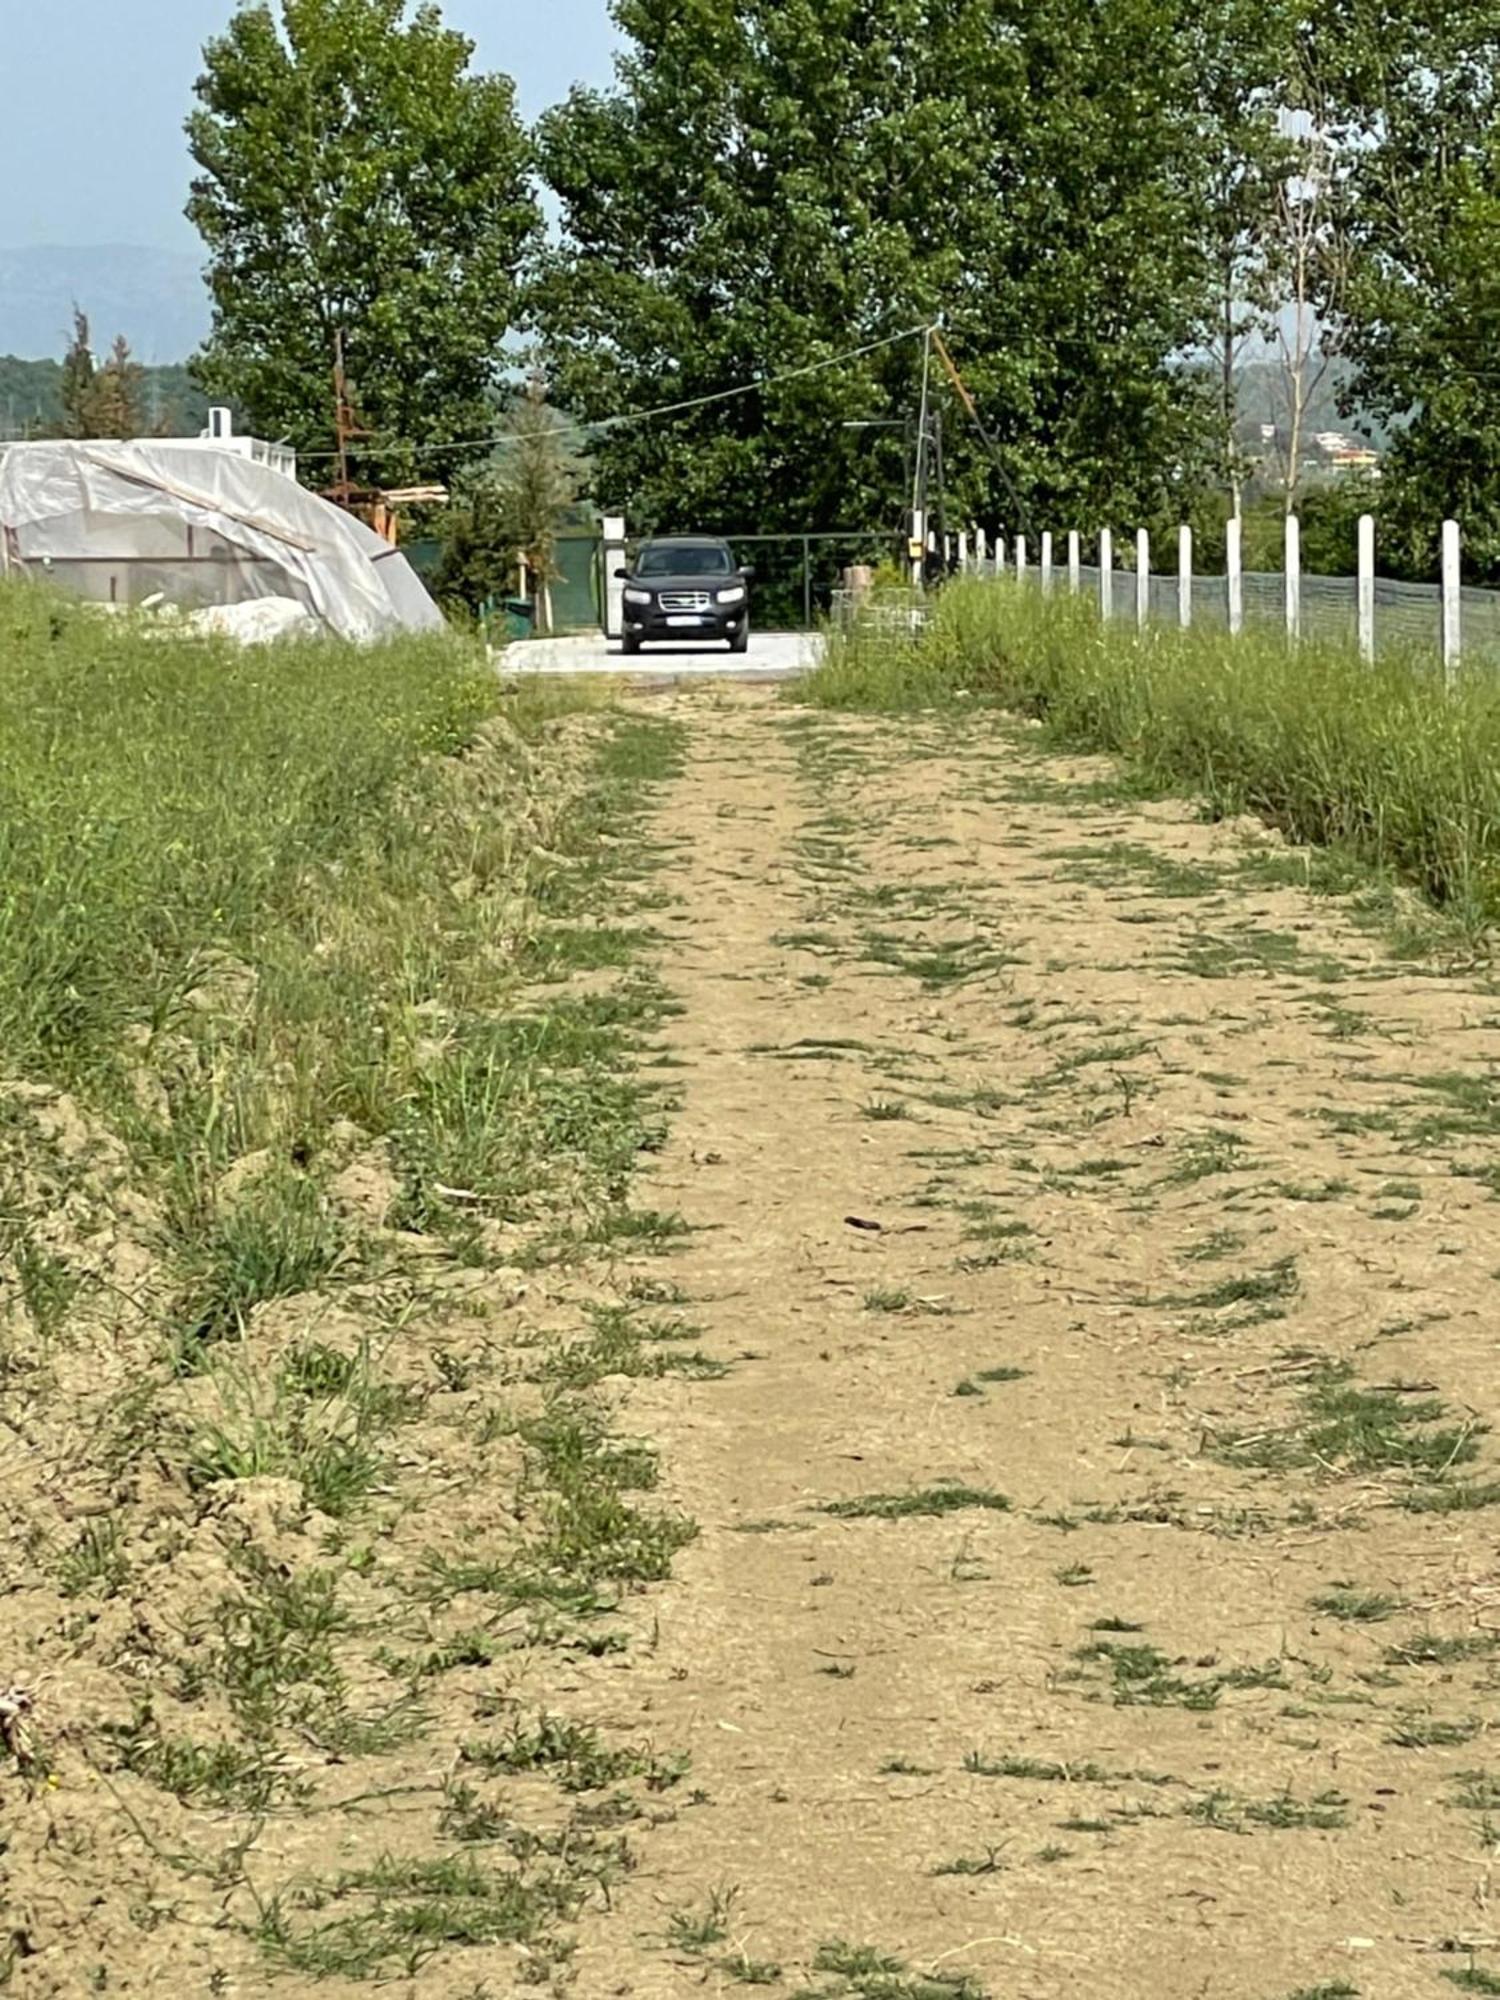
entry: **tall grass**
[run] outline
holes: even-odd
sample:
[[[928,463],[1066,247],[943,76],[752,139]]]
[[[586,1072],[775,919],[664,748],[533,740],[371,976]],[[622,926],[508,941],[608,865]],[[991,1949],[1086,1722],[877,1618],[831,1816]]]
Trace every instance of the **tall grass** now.
[[[824,664],[798,688],[799,697],[825,706],[900,710],[987,701],[1044,721],[1056,742],[1120,754],[1153,786],[1189,788],[1223,816],[1253,812],[1300,842],[1336,845],[1400,874],[1466,924],[1480,928],[1500,916],[1500,680],[1475,672],[1447,696],[1435,671],[1417,657],[1364,664],[1352,650],[1313,642],[1291,649],[1277,633],[1154,630],[1140,637],[1131,628],[1104,624],[1091,603],[1008,583],[956,581],[936,599],[928,625],[914,637],[858,628],[832,636]]]
[[[340,869],[357,848],[395,844],[408,833],[394,799],[413,782],[424,754],[461,748],[496,701],[493,682],[446,642],[423,641],[359,651],[333,644],[241,651],[227,643],[155,639],[141,625],[92,616],[25,585],[0,589],[0,1043],[7,1069],[73,1082],[116,1054],[128,1027],[159,1027],[216,960],[255,961],[276,928],[307,922],[311,878]]]

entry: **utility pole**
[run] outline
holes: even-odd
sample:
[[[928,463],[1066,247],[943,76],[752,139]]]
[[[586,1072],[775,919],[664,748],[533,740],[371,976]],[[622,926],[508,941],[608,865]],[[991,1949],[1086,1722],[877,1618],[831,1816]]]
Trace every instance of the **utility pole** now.
[[[943,433],[942,410],[935,404],[932,411],[934,459],[934,472],[936,484],[936,528],[938,552],[943,576],[947,576],[947,522],[944,477]]]
[[[922,380],[917,430],[909,547],[912,587],[919,591],[924,581],[927,531],[926,515],[928,419],[933,328],[929,325],[924,336]]]

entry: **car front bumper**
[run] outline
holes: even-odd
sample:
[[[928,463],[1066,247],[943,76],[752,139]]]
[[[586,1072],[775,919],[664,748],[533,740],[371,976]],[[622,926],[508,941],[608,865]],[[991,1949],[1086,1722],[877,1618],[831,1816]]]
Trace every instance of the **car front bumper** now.
[[[743,602],[734,606],[714,607],[695,613],[666,612],[657,604],[646,606],[625,604],[623,608],[624,630],[628,637],[654,641],[690,641],[703,638],[725,640],[737,637],[744,627],[748,616],[748,605]]]

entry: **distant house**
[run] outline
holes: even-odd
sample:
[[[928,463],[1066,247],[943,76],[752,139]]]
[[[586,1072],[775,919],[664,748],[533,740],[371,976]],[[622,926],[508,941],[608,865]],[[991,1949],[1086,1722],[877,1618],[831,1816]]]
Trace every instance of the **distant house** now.
[[[1314,442],[1323,461],[1334,471],[1372,470],[1379,467],[1379,453],[1367,442],[1336,431],[1323,431],[1315,434]]]

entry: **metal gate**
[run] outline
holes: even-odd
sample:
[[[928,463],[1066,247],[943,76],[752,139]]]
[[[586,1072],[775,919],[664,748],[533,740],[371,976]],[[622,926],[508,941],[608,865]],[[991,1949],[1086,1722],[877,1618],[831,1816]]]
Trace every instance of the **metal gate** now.
[[[601,629],[603,624],[601,538],[597,533],[565,532],[558,537],[555,549],[557,576],[551,587],[553,628],[558,633]]]

